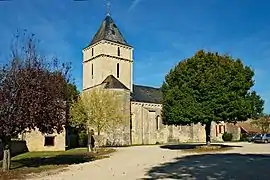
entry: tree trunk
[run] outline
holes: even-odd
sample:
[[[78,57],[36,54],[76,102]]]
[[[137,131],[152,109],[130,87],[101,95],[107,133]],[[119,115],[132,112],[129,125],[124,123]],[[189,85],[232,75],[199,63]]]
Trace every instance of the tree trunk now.
[[[101,132],[100,128],[101,130],[100,125],[98,125],[97,128],[97,134],[99,137],[100,134],[100,130]]]
[[[11,138],[4,138],[3,140],[2,138],[3,148],[3,153],[4,151],[3,158],[3,163],[2,167],[3,171],[8,171],[10,169],[11,159],[10,150]]]
[[[93,148],[91,144],[92,144],[91,141],[91,133],[88,127],[87,126],[87,130],[88,144],[88,152],[92,152],[93,150]]]
[[[205,124],[206,139],[206,144],[209,145],[210,145],[211,141],[211,121]]]
[[[88,145],[88,152],[92,152],[92,148],[93,149],[91,145],[91,142],[89,142]],[[87,138],[90,139],[92,138]]]

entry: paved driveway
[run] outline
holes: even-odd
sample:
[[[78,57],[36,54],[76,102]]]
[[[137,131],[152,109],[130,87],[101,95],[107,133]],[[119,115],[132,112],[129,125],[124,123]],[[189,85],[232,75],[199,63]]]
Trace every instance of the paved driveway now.
[[[205,180],[215,179],[226,180],[232,179],[265,180],[270,180],[270,144],[233,143],[227,145],[236,145],[241,147],[236,147],[232,150],[215,154],[216,153],[206,154],[189,154],[181,152],[182,147],[177,148],[161,148],[158,146],[146,146],[121,148],[109,158],[87,163],[70,166],[67,171],[64,171],[57,174],[41,178],[35,178],[41,180],[47,180],[51,179],[56,180],[126,180],[149,179],[166,179]]]

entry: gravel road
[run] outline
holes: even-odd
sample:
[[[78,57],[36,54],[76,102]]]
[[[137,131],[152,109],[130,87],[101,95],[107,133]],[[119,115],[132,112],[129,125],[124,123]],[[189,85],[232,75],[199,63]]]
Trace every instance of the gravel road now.
[[[33,178],[32,180],[122,180],[153,179],[176,179],[195,180],[214,179],[235,179],[266,180],[270,179],[270,144],[235,143],[226,143],[226,145],[239,146],[225,152],[213,153],[208,153],[198,154],[182,152],[183,147],[169,148],[162,148],[159,146],[139,146],[133,147],[117,148],[117,152],[113,153],[111,157],[91,162],[69,166],[66,171],[63,171],[55,174]]]

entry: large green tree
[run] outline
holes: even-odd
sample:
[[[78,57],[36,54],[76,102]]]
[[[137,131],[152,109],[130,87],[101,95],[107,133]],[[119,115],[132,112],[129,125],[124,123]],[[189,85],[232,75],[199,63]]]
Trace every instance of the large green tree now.
[[[187,125],[199,123],[205,125],[206,137],[207,144],[210,144],[211,122],[216,122],[218,123],[222,121],[235,123],[238,121],[243,121],[249,118],[256,118],[263,110],[264,101],[252,89],[254,82],[253,77],[255,72],[249,67],[244,65],[240,59],[233,59],[232,57],[225,55],[221,55],[217,53],[207,52],[200,50],[192,57],[184,60],[180,62],[166,75],[165,80],[162,86],[163,100],[163,110],[162,112],[164,124],[171,125]]]

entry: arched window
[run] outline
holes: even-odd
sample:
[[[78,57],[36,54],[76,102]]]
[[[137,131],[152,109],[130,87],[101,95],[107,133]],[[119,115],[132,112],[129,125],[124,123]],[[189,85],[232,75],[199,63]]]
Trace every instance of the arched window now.
[[[158,114],[156,117],[156,130],[159,130],[160,128],[160,116]]]
[[[92,56],[94,56],[94,48],[92,48]]]
[[[94,72],[94,68],[92,63],[91,68],[91,76],[93,80]]]
[[[116,71],[117,77],[118,79],[120,75],[119,63],[117,63]]]
[[[118,52],[117,53],[119,57],[121,53],[120,52],[120,48],[118,46]]]

